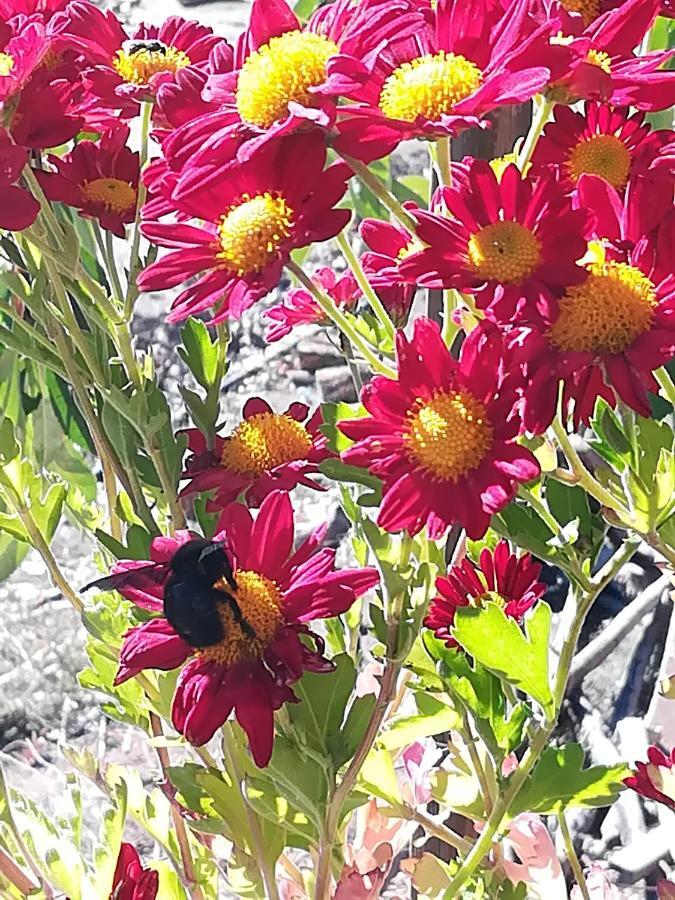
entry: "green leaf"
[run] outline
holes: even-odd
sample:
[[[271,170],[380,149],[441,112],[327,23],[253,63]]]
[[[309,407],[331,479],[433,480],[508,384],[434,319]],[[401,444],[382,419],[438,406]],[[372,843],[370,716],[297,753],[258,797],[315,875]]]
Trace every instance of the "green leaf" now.
[[[457,728],[461,722],[461,718],[453,707],[443,700],[422,692],[415,692],[415,699],[418,709],[418,714],[398,718],[391,725],[379,738],[378,743],[389,750],[396,749],[409,745],[420,738],[439,734]]]
[[[31,503],[31,512],[40,532],[47,542],[50,543],[55,533],[59,523],[66,494],[66,486],[61,483],[51,485],[44,496],[37,502]]]
[[[611,805],[623,788],[622,780],[630,774],[629,766],[622,764],[609,767],[600,765],[583,769],[584,753],[580,744],[572,743],[559,748],[547,748],[522,788],[517,795],[508,813],[513,816],[526,811],[542,814],[552,814],[561,812],[570,807],[582,807],[593,808]]]
[[[550,478],[546,480],[545,493],[546,502],[551,512],[558,522],[563,526],[574,521],[578,521],[579,533],[583,535],[590,535],[592,528],[592,516],[588,501],[588,497],[584,490],[578,486],[567,485]]]
[[[308,745],[333,762],[338,768],[345,760],[346,748],[343,741],[342,726],[345,711],[355,683],[356,672],[353,660],[347,653],[334,657],[335,670],[330,673],[305,673],[294,689],[301,701],[298,705],[289,706],[289,714],[295,730],[300,733]]]
[[[73,399],[70,387],[63,379],[51,371],[47,371],[45,377],[52,408],[65,435],[83,449],[93,454],[95,450],[88,428],[80,411]]]
[[[551,609],[546,603],[540,602],[532,614],[525,619],[525,635],[514,620],[506,615],[496,603],[488,601],[483,608],[460,608],[455,616],[454,637],[471,655],[490,671],[512,684],[539,702],[550,720],[555,714],[555,705],[549,682],[548,655]]]
[[[204,389],[208,389],[213,383],[217,374],[220,353],[217,334],[213,341],[206,325],[198,318],[190,317],[181,330],[182,345],[177,348],[178,353],[191,371],[197,381]]]

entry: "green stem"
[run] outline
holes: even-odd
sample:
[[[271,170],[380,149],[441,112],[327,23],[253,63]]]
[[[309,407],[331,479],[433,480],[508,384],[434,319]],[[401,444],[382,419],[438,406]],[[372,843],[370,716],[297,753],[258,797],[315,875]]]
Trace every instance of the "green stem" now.
[[[312,295],[324,313],[345,335],[354,347],[358,350],[374,372],[392,378],[396,378],[396,371],[379,359],[371,347],[359,333],[349,319],[336,307],[331,298],[316,285],[294,261],[290,260],[286,265],[294,276]]]
[[[230,746],[228,736],[224,733],[223,740],[223,751],[226,762],[233,778],[236,782],[241,793],[253,846],[249,848],[255,853],[255,861],[260,869],[267,895],[270,900],[280,900],[274,871],[267,863],[267,855],[265,851],[265,843],[259,820],[249,801],[245,788],[244,774],[239,767],[236,757],[236,753]]]
[[[653,373],[661,389],[661,392],[664,397],[671,405],[675,407],[675,385],[669,373],[665,367],[661,367]]]
[[[630,517],[629,513],[616,498],[605,489],[592,475],[586,468],[578,453],[573,446],[562,423],[556,416],[552,424],[552,429],[560,447],[566,456],[569,466],[579,485],[602,505],[619,513],[628,521]]]
[[[51,234],[59,251],[64,249],[62,229],[51,206],[44,193],[41,186],[30,165],[25,165],[23,172],[24,178],[31,192],[35,198],[40,204],[42,216],[44,217],[48,230]]]
[[[573,873],[580,890],[583,900],[591,900],[588,888],[583,871],[582,867],[576,853],[571,835],[566,820],[564,812],[560,812],[557,817],[567,857]]]
[[[519,169],[524,173],[527,166],[530,161],[537,143],[549,118],[551,112],[554,106],[554,101],[545,98],[541,98],[537,109],[533,117],[531,125],[523,145],[518,161]]]
[[[467,854],[471,849],[471,843],[467,840],[453,831],[443,824],[434,820],[407,804],[404,804],[403,817],[416,822],[427,831],[427,833],[437,838],[463,854]]]
[[[452,182],[451,165],[451,141],[450,137],[443,137],[437,139],[435,143],[435,159],[439,182],[440,186],[450,186]]]
[[[384,305],[371,285],[343,230],[337,237],[336,241],[364,295],[389,339],[393,345],[395,338],[395,328]]]
[[[152,103],[147,101],[142,104],[141,137],[140,164],[140,175],[138,184],[137,199],[129,266],[129,273],[124,308],[124,316],[126,320],[130,319],[133,313],[133,308],[139,292],[136,282],[141,267],[139,253],[141,234],[140,230],[142,209],[146,199],[146,188],[142,179],[143,171],[148,158],[148,142],[152,108]]]
[[[367,165],[342,153],[342,157],[352,170],[399,222],[413,235],[417,227],[416,221],[378,177],[371,172]]]
[[[108,271],[108,274],[112,284],[114,299],[122,305],[124,296],[121,283],[115,262],[113,243],[113,234],[109,231],[105,231],[105,255],[104,257]],[[96,224],[93,228],[97,229]]]

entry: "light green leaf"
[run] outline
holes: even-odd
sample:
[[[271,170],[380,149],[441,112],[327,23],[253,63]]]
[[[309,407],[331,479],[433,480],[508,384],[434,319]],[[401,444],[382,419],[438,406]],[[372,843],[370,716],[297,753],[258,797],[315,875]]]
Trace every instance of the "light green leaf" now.
[[[452,706],[440,699],[431,695],[419,693],[416,698],[419,711],[417,715],[406,716],[398,719],[380,737],[378,743],[389,750],[400,748],[412,743],[420,738],[442,733],[457,728],[462,719]]]
[[[506,615],[496,603],[489,602],[482,608],[460,608],[456,614],[454,632],[455,639],[477,660],[486,668],[535,699],[541,705],[550,720],[555,714],[555,706],[549,682],[548,655],[551,609],[546,603],[540,602],[532,614],[525,619],[525,635],[514,620]]]

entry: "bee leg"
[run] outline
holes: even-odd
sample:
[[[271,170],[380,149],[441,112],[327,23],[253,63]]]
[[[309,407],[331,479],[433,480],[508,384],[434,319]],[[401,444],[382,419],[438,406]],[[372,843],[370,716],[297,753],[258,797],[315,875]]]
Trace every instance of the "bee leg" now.
[[[220,602],[227,602],[232,610],[233,617],[235,621],[249,638],[254,639],[258,636],[253,628],[243,615],[240,607],[235,597],[229,594],[223,595],[226,599]]]

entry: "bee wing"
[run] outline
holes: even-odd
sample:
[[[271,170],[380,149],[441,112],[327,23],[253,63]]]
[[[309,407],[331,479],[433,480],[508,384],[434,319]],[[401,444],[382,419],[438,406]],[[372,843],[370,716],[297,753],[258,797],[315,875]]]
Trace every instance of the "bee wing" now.
[[[96,588],[102,591],[123,589],[128,586],[132,586],[142,591],[149,590],[165,583],[169,570],[168,565],[151,563],[147,565],[111,574],[102,578],[94,580],[80,589],[80,594],[92,588]]]

